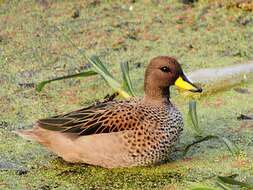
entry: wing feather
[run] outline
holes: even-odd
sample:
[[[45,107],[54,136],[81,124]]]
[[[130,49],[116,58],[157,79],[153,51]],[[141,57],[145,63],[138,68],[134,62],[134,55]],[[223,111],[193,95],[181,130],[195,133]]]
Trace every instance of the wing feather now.
[[[59,131],[66,133],[75,133],[81,135],[87,135],[105,133],[117,132],[125,130],[131,130],[133,125],[131,124],[137,120],[138,114],[135,114],[135,106],[132,102],[126,101],[110,101],[112,102],[103,103],[85,108],[72,112],[66,114],[55,116],[51,118],[42,119],[37,121],[38,127],[44,128],[48,130]],[[129,119],[130,114],[132,119]],[[129,117],[125,120],[124,117]]]

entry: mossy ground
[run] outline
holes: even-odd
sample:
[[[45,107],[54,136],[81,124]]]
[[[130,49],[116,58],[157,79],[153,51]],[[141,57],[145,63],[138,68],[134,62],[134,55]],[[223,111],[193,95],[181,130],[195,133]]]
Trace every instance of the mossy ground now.
[[[175,160],[159,166],[109,170],[91,166],[68,164],[35,143],[24,140],[12,133],[13,130],[29,128],[37,119],[73,110],[99,99],[112,92],[99,76],[82,79],[73,79],[50,84],[40,94],[35,91],[33,84],[43,80],[80,71],[89,66],[75,47],[71,45],[67,38],[71,39],[77,46],[86,50],[87,55],[97,54],[104,61],[115,76],[120,77],[119,62],[129,62],[131,75],[135,88],[139,95],[143,95],[143,79],[144,69],[150,59],[158,55],[170,55],[176,57],[182,64],[185,71],[190,71],[201,68],[215,67],[237,63],[242,63],[253,58],[253,28],[252,3],[245,1],[212,1],[200,1],[192,5],[187,5],[175,0],[171,0],[166,2],[145,0],[141,1],[107,1],[103,2],[98,0],[80,1],[50,1],[44,0],[13,1],[0,1],[0,135],[0,189],[124,189],[188,189],[191,181],[214,186],[217,175],[227,175],[238,173],[241,180],[253,175],[253,143],[252,139],[253,129],[252,124],[239,121],[235,118],[241,113],[248,114],[253,114],[253,81],[240,87],[250,91],[245,94],[236,92],[233,88],[198,100],[198,111],[200,124],[206,134],[218,134],[226,137],[238,145],[241,151],[240,156],[232,156],[223,145],[215,141],[210,141],[197,146],[184,157],[177,156]],[[173,100],[183,113],[187,114],[188,99],[178,94],[173,89]],[[193,141],[193,132],[186,121],[186,129],[182,135],[180,147]]]

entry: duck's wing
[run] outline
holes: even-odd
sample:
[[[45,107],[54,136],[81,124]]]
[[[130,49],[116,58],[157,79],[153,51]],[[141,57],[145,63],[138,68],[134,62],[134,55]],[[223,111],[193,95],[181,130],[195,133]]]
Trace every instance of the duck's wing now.
[[[139,121],[138,114],[136,114],[136,102],[130,101],[114,101],[110,102],[104,103],[82,109],[63,115],[59,115],[51,118],[41,119],[37,121],[37,126],[49,130],[65,132],[72,133],[76,133],[80,135],[87,135],[103,133],[117,132],[125,130],[130,130],[136,127]]]

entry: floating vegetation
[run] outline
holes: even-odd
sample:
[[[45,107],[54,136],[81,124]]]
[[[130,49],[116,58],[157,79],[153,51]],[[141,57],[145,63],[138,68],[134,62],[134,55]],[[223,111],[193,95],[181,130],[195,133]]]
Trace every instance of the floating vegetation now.
[[[210,134],[206,135],[203,134],[203,131],[199,125],[198,120],[196,105],[196,101],[190,101],[189,104],[189,108],[188,117],[189,117],[193,127],[191,128],[193,129],[195,133],[195,137],[196,141],[186,146],[186,147],[184,150],[184,155],[186,155],[189,150],[192,146],[200,143],[206,141],[213,140],[217,140],[225,144],[228,149],[231,153],[232,155],[237,156],[240,154],[240,150],[233,142],[226,138],[220,135],[214,135]]]
[[[181,0],[159,1],[150,0],[146,1],[103,1],[99,0],[77,1],[52,1],[46,0],[24,1],[12,1],[0,0],[1,9],[0,36],[0,102],[1,106],[0,123],[0,141],[1,159],[5,161],[30,170],[26,175],[20,175],[14,170],[0,171],[0,189],[110,189],[110,187],[125,189],[192,189],[191,182],[198,182],[195,187],[202,190],[207,189],[217,190],[226,189],[247,189],[236,185],[222,184],[223,188],[217,184],[217,176],[228,177],[232,174],[239,174],[234,179],[244,183],[249,183],[252,172],[253,160],[252,121],[247,119],[253,117],[252,101],[253,85],[250,75],[246,74],[247,81],[242,74],[238,78],[234,75],[235,89],[229,79],[219,83],[213,82],[208,85],[200,83],[204,90],[197,102],[198,120],[201,132],[197,133],[193,129],[185,130],[184,136],[181,140],[181,145],[187,145],[198,140],[194,136],[220,135],[226,137],[240,148],[244,155],[237,157],[231,156],[221,142],[218,146],[219,139],[212,139],[201,144],[197,144],[183,159],[178,159],[162,165],[143,169],[133,168],[110,171],[85,165],[71,164],[64,162],[55,168],[57,164],[51,161],[61,160],[41,148],[37,144],[24,141],[10,132],[17,129],[30,128],[32,123],[39,118],[64,112],[80,106],[85,106],[93,101],[113,92],[110,87],[106,88],[103,81],[93,81],[89,79],[100,78],[98,74],[86,78],[61,82],[51,82],[43,93],[34,93],[34,87],[38,82],[55,77],[89,71],[84,69],[93,69],[92,65],[78,53],[64,36],[69,37],[90,56],[95,53],[102,61],[106,60],[106,66],[127,93],[132,95],[124,86],[117,69],[120,62],[128,62],[134,89],[140,94],[142,87],[140,82],[143,78],[143,69],[150,57],[160,54],[169,54],[179,59],[188,74],[199,68],[219,68],[241,66],[248,61],[253,58],[252,31],[253,18],[252,9],[252,0],[199,0],[189,4],[183,4]],[[188,109],[185,105],[188,98],[173,96],[182,112],[187,115]],[[177,169],[183,170],[177,178]],[[61,27],[61,34],[54,26]],[[215,105],[220,100],[222,105]],[[60,176],[61,171],[67,171]],[[190,119],[186,127],[191,123]]]

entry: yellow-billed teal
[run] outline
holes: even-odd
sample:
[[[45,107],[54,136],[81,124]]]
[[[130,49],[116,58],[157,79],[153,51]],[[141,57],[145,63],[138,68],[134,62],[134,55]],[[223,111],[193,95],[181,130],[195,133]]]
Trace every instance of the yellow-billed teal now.
[[[74,163],[85,163],[109,168],[118,167],[125,167],[156,164],[161,162],[166,159],[176,143],[183,128],[183,122],[182,115],[170,101],[170,86],[175,85],[183,89],[195,92],[201,92],[202,90],[187,79],[183,72],[179,63],[173,58],[166,56],[160,56],[152,59],[146,70],[144,86],[145,94],[143,98],[132,98],[128,100],[118,100],[102,103],[62,115],[60,115],[50,118],[38,120],[34,128],[30,130],[18,131],[20,135],[36,141],[43,145],[67,161]]]

